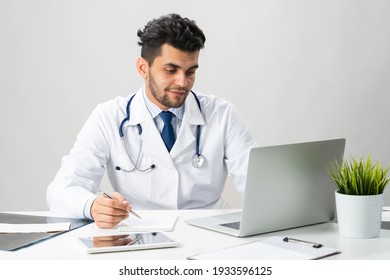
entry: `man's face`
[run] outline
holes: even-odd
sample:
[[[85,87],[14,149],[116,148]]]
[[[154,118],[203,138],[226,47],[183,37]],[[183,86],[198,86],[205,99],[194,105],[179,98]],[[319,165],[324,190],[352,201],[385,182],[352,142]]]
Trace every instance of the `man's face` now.
[[[161,55],[156,57],[151,67],[146,61],[141,58],[138,63],[138,69],[143,62],[144,71],[144,75],[146,86],[146,94],[153,103],[163,110],[173,107],[176,108],[181,106],[184,102],[195,82],[195,73],[198,66],[198,61],[199,51],[191,52],[184,52],[166,44],[161,47]]]

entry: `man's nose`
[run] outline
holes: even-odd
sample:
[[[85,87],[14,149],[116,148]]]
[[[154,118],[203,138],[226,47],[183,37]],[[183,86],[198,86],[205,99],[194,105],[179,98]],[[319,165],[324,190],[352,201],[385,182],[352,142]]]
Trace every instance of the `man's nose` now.
[[[178,86],[183,87],[183,88],[187,87],[188,84],[188,80],[187,76],[183,73],[178,73],[176,76],[175,84]]]

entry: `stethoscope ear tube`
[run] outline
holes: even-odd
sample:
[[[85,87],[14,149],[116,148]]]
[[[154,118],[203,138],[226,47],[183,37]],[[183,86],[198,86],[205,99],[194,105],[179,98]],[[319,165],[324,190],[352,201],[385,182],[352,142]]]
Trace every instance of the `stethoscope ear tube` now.
[[[145,172],[153,169],[157,166],[154,164],[152,164],[149,168],[143,169],[135,168],[135,165],[133,169],[129,170],[119,167],[121,166],[116,166],[115,168],[117,171],[132,172],[135,170],[142,172]]]
[[[135,96],[135,93],[129,100],[126,106],[126,115],[125,117],[120,124],[119,129],[119,134],[121,138],[122,140],[124,136],[123,130],[123,127],[126,121],[129,121],[130,117],[130,106],[132,101]]]

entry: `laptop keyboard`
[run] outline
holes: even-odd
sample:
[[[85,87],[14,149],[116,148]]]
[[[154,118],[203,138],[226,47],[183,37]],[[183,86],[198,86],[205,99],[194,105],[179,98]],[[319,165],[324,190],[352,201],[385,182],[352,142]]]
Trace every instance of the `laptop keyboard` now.
[[[239,222],[234,222],[221,224],[219,225],[231,228],[238,230],[239,230],[240,226],[240,222],[238,221]]]

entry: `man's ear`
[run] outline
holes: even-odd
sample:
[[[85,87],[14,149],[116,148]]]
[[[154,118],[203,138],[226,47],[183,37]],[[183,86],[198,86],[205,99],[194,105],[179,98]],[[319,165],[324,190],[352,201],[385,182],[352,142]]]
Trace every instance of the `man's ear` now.
[[[136,65],[138,73],[145,79],[147,78],[148,74],[148,63],[144,58],[140,57],[137,60]]]

